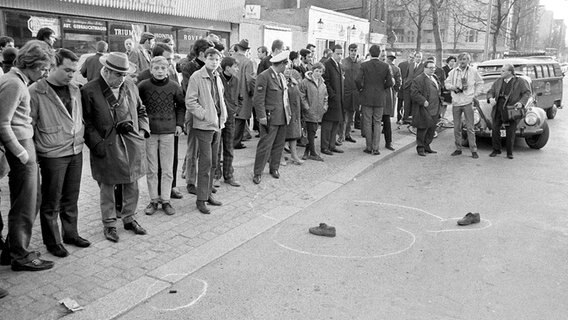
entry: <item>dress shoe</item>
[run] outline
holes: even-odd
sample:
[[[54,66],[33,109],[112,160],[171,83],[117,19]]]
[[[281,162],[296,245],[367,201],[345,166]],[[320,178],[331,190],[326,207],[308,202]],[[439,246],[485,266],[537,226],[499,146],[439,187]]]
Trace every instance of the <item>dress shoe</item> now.
[[[330,150],[331,152],[336,153],[344,153],[344,151],[336,148],[334,148]]]
[[[117,242],[119,241],[119,237],[117,233],[117,231],[115,227],[105,227],[104,230],[104,234],[106,239],[113,242]]]
[[[495,157],[500,154],[501,154],[501,151],[499,150],[494,150],[490,153],[489,157]]]
[[[308,160],[309,158],[309,154],[307,154],[305,153],[302,157],[301,159],[304,160]]]
[[[176,211],[175,210],[171,205],[171,203],[169,202],[166,202],[162,203],[162,209],[166,215],[174,215]]]
[[[368,154],[372,154],[372,150],[368,149],[364,149],[363,152]]]
[[[38,271],[47,270],[53,268],[54,264],[53,261],[44,260],[37,258],[25,263],[21,263],[15,260],[12,261],[11,265],[11,269],[14,271]]]
[[[172,188],[170,197],[173,199],[181,199],[183,198],[183,194],[176,188]]]
[[[246,147],[247,146],[241,143],[240,143],[236,145],[235,144],[234,149],[245,149]]]
[[[462,226],[477,223],[481,222],[480,221],[480,214],[478,213],[473,213],[469,212],[461,219],[457,221],[457,224]]]
[[[217,189],[215,187],[211,187],[211,192],[215,194],[216,192],[217,194]]]
[[[91,244],[89,241],[79,236],[74,237],[76,238],[63,238],[63,242],[66,244],[70,244],[78,247],[85,248],[90,246]]]
[[[425,152],[429,154],[437,154],[437,151],[433,150],[429,148],[424,150],[426,151]]]
[[[319,226],[309,228],[309,232],[314,235],[330,237],[335,237],[336,235],[336,231],[335,227],[329,226],[328,225],[324,223],[320,223]]]
[[[320,153],[328,155],[333,155],[333,153],[329,150],[325,149],[320,151],[322,152]]]
[[[380,151],[378,150],[372,150],[371,153],[373,155],[380,155]]]
[[[457,156],[462,154],[462,151],[460,150],[456,150],[450,155],[453,156]]]
[[[158,211],[158,202],[150,202],[148,206],[146,207],[144,211],[146,215],[152,215]]]
[[[47,245],[47,251],[51,253],[53,255],[59,257],[66,257],[70,254],[69,253],[65,248],[64,246],[60,244],[55,244],[57,245]]]
[[[342,144],[342,142],[338,140],[335,142],[336,147],[337,146],[341,146]]]
[[[208,208],[204,201],[200,200],[197,200],[196,203],[197,209],[203,214],[210,214],[211,212]]]
[[[147,231],[142,227],[140,225],[136,220],[132,220],[132,221],[128,223],[124,223],[124,229],[133,231],[135,234],[139,235],[143,235],[147,234]]]
[[[208,204],[214,206],[222,206],[222,202],[219,201],[214,198],[215,197],[209,196],[208,200],[207,201]]]
[[[479,157],[478,153],[476,152],[472,152],[472,158],[474,159],[478,159]]]
[[[216,178],[213,180],[213,187],[220,187],[221,183],[220,185],[220,179]]]
[[[280,178],[280,175],[278,170],[270,170],[270,174],[273,178],[278,179]]]
[[[186,186],[188,193],[191,194],[196,195],[196,186],[194,184],[190,184]]]
[[[388,144],[384,147],[387,149],[393,151],[395,151],[395,148],[391,145],[393,144]]]
[[[323,162],[324,160],[324,159],[320,157],[322,156],[316,155],[309,155],[308,158],[310,160],[318,161]]]
[[[424,156],[426,156],[425,151],[421,150],[420,150],[416,152],[418,153],[417,154],[420,156],[426,157]]]
[[[513,154],[507,154],[507,158],[510,159],[514,159]]]
[[[349,136],[345,138],[345,141],[352,142],[352,143],[356,143],[356,140],[354,139],[350,136]]]
[[[254,175],[253,178],[253,182],[256,184],[260,184],[262,177],[262,175]]]
[[[0,299],[1,299],[7,296],[10,293],[7,290],[0,288]]]
[[[231,178],[229,179],[224,180],[225,183],[230,185],[231,186],[235,187],[239,187],[242,185],[233,178]]]

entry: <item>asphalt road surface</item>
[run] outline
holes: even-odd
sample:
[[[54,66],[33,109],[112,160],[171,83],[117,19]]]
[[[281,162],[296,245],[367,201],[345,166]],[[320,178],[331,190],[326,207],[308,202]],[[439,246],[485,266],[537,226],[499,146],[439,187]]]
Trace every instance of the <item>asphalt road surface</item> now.
[[[518,139],[513,160],[505,159],[505,153],[495,158],[488,158],[491,148],[489,139],[479,141],[480,159],[472,159],[467,149],[462,156],[449,157],[454,148],[452,131],[443,132],[433,145],[438,154],[420,158],[412,148],[363,173],[356,179],[313,205],[203,268],[123,315],[120,319],[334,319],[566,319],[568,312],[568,276],[566,270],[568,251],[568,208],[566,188],[568,184],[568,118],[561,109],[555,119],[550,121],[551,137],[547,146],[540,150],[529,149],[522,139]],[[308,234],[308,228],[324,222],[337,228],[337,236],[332,239]],[[482,223],[459,228],[455,221],[468,212],[480,212]]]

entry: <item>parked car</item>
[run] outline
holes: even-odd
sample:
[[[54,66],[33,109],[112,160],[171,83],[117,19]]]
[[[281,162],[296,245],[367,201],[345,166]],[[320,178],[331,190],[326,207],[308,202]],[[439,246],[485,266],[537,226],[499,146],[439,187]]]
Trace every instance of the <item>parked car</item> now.
[[[558,108],[562,108],[563,80],[564,75],[558,62],[551,57],[545,56],[537,56],[533,57],[499,59],[486,61],[479,64],[477,69],[483,77],[485,75],[489,76],[496,75],[504,64],[512,64],[515,68],[516,72],[531,79],[531,88],[534,94],[534,104],[538,107],[546,111],[547,119],[552,119],[556,116]]]
[[[534,97],[534,92],[531,90],[531,96],[525,107],[526,111],[524,118],[517,121],[516,137],[523,137],[529,147],[535,149],[540,149],[544,147],[548,141],[550,132],[547,122],[547,115],[544,109],[537,107]],[[474,128],[476,136],[485,137],[492,137],[492,122],[491,115],[493,107],[487,103],[487,92],[495,81],[500,77],[500,74],[486,72],[482,77],[484,84],[480,94],[476,98],[474,105]],[[516,75],[522,77],[530,83],[533,88],[532,81],[533,80],[517,71]],[[467,135],[464,123],[462,135],[467,143]],[[500,131],[501,137],[505,137],[505,131],[503,127]]]

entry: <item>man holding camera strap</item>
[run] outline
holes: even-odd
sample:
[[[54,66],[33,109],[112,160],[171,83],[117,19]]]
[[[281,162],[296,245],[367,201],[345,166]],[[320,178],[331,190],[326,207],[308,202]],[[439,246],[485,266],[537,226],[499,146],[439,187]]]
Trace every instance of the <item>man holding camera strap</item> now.
[[[483,81],[477,70],[469,67],[471,56],[467,53],[461,53],[458,58],[459,67],[451,70],[445,82],[446,89],[451,91],[453,106],[454,132],[456,150],[450,155],[457,156],[462,154],[462,124],[461,117],[463,112],[465,118],[469,147],[472,153],[472,158],[477,159],[478,157],[474,127],[474,122],[473,101],[481,89]]]

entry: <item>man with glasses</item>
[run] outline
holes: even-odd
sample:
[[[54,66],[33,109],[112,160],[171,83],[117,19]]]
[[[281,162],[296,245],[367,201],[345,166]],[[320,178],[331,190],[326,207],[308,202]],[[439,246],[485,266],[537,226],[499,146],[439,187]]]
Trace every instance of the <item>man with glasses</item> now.
[[[462,123],[461,118],[464,113],[467,131],[467,135],[470,149],[472,153],[472,158],[476,159],[479,157],[477,152],[476,139],[474,129],[474,123],[473,100],[480,92],[483,82],[482,78],[477,70],[468,66],[472,57],[467,53],[462,53],[458,55],[458,67],[451,70],[445,82],[446,89],[451,91],[453,106],[454,134],[456,150],[450,156],[457,156],[462,154]]]
[[[119,184],[122,191],[122,206],[120,214],[126,230],[130,230],[139,235],[146,234],[146,230],[139,225],[135,218],[136,209],[139,197],[138,179],[145,175],[145,140],[150,134],[149,124],[147,114],[138,93],[136,86],[128,76],[135,69],[130,63],[125,53],[114,52],[100,58],[103,65],[100,77],[86,84],[81,91],[85,125],[85,142],[91,151],[91,169],[93,178],[98,182],[100,189],[100,202],[104,234],[107,240],[118,243],[119,237],[116,229],[117,217],[115,210],[116,201],[114,194],[114,187]]]

